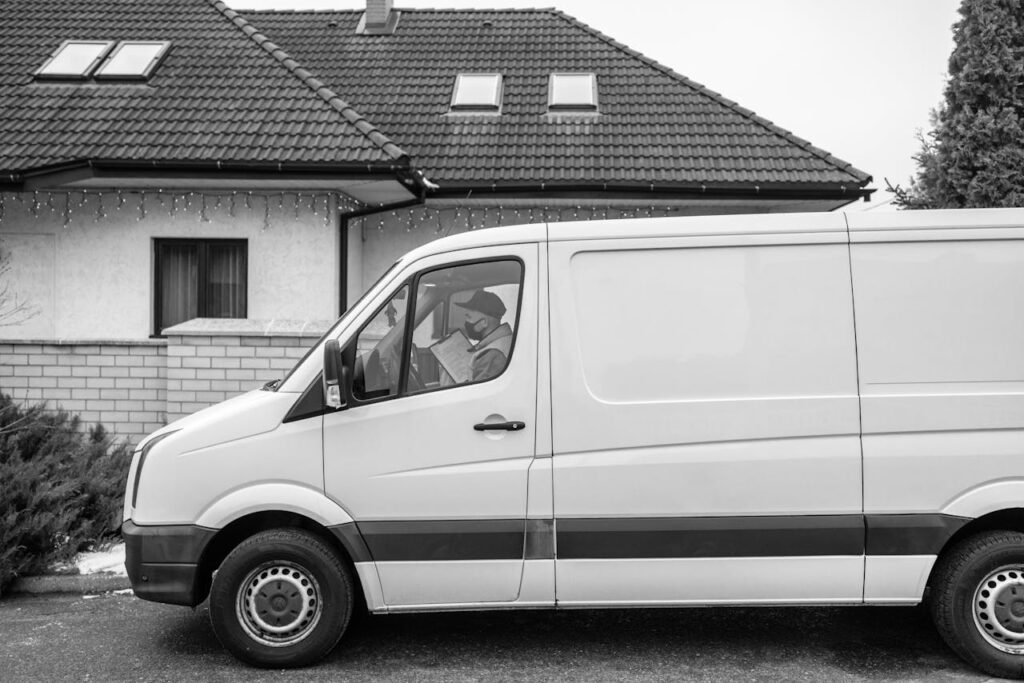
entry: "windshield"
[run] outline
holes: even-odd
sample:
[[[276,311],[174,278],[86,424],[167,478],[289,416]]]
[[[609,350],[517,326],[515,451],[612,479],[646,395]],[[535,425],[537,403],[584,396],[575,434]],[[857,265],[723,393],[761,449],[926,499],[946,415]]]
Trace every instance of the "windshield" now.
[[[274,391],[292,376],[297,368],[301,366],[314,350],[320,347],[324,340],[331,337],[339,326],[346,322],[348,318],[378,286],[388,275],[398,267],[401,261],[399,260],[394,263],[382,273],[372,285],[366,289],[360,298],[352,305],[345,312],[316,342],[311,345],[300,360],[296,362],[284,378],[264,385],[263,390]]]

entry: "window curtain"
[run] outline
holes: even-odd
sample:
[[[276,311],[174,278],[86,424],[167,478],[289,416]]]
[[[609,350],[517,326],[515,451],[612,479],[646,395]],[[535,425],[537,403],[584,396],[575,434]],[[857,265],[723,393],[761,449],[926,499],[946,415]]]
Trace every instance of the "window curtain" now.
[[[246,268],[245,249],[243,245],[223,245],[211,244],[209,247],[207,268],[208,272],[204,317],[221,318],[246,318]]]
[[[198,316],[198,254],[196,245],[192,244],[181,245],[165,244],[160,246],[161,304],[161,318],[158,333],[167,328]]]

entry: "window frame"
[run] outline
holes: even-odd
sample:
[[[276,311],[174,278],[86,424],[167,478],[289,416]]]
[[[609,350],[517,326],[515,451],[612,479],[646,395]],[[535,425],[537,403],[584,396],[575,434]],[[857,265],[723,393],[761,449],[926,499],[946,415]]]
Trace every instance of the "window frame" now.
[[[450,113],[496,113],[500,114],[503,101],[504,81],[503,74],[496,72],[466,72],[457,74],[453,87],[450,105]],[[488,76],[497,78],[496,90],[494,103],[490,104],[473,103],[469,104],[458,104],[459,90],[463,77],[479,77]]]
[[[158,41],[127,40],[118,42],[116,46],[106,54],[99,65],[94,67],[95,71],[93,77],[98,81],[147,81],[162,62],[168,53],[171,45],[171,41]],[[159,45],[160,49],[141,74],[103,74],[102,72],[125,46],[132,46],[134,45]]]
[[[208,272],[209,250],[210,245],[227,246],[242,246],[242,270],[245,275],[242,318],[246,318],[248,314],[248,301],[249,297],[248,276],[248,239],[216,238],[153,238],[153,269],[154,279],[153,302],[153,331],[150,338],[165,338],[160,327],[163,310],[162,298],[163,297],[161,247],[165,245],[196,245],[197,253],[197,317],[204,317],[204,311],[208,288]]]
[[[554,72],[549,75],[548,98],[548,112],[560,112],[564,111],[573,112],[599,112],[598,85],[598,81],[596,72]],[[591,80],[592,104],[572,103],[558,103],[554,101],[555,95],[555,83],[557,78],[562,76],[589,76]]]
[[[348,403],[343,410],[365,405],[431,394],[437,392],[477,385],[496,380],[507,372],[516,351],[519,333],[526,273],[526,265],[520,256],[507,255],[443,263],[417,272],[397,283],[381,305],[374,310],[348,341],[342,352],[343,362],[351,371],[354,367],[355,349],[360,335],[367,325],[381,313],[395,295],[408,284],[410,288],[410,299],[404,324],[398,392],[394,395],[364,400],[356,398],[351,392],[351,378],[344,390]],[[516,314],[513,328],[512,343],[504,368],[497,375],[485,379],[437,387],[410,394],[408,390],[408,375],[412,337],[415,330],[415,315],[419,300],[419,283],[423,276],[440,270],[503,261],[515,262],[519,265],[520,275],[518,286]],[[315,381],[322,383],[322,372]]]
[[[108,56],[117,44],[117,41],[109,40],[85,40],[69,39],[63,41],[50,55],[44,63],[33,74],[34,78],[38,80],[83,81],[88,80],[96,69]],[[86,68],[79,73],[45,73],[46,69],[66,48],[73,44],[101,45],[105,46]]]

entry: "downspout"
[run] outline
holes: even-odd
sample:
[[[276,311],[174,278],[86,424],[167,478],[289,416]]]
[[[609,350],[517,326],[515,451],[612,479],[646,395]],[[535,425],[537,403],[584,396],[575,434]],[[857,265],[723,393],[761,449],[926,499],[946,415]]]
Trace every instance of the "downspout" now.
[[[379,213],[401,209],[423,204],[425,200],[427,192],[438,190],[439,186],[427,179],[421,171],[415,171],[405,181],[406,185],[415,184],[416,190],[416,195],[413,199],[356,210],[339,213],[339,266],[343,272],[343,277],[339,279],[339,315],[344,314],[347,306],[347,261],[348,257],[347,240],[347,229],[349,220]]]

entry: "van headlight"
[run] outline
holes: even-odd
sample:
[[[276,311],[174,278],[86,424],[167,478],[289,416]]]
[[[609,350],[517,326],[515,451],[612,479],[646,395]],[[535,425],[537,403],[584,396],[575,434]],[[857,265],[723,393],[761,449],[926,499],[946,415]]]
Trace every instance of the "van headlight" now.
[[[133,484],[131,500],[131,504],[133,508],[136,506],[140,480],[144,464],[148,454],[155,445],[164,439],[180,430],[174,430],[155,437],[151,439],[143,446],[136,469]]]

